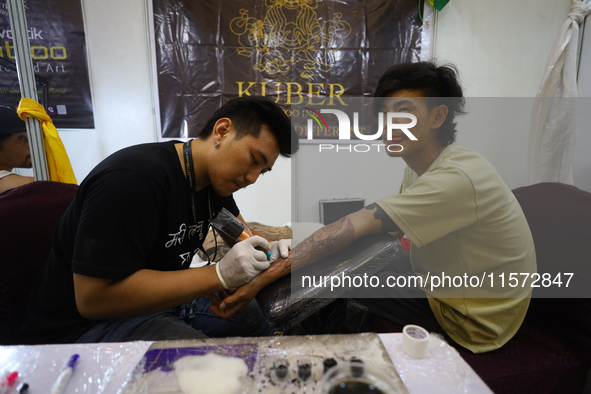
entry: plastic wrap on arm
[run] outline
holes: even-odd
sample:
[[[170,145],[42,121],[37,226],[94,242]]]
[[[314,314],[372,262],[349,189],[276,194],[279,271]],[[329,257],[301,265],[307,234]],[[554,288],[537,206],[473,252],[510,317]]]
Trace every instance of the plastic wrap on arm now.
[[[314,286],[310,287],[292,286],[292,276],[287,275],[268,286],[259,293],[256,298],[267,320],[280,330],[289,329],[323,307],[329,304],[337,298],[345,296],[346,292],[343,287],[335,291],[325,286]],[[386,233],[363,237],[339,252],[332,255],[301,270],[304,274],[308,268],[313,270],[313,275],[319,277],[349,275],[373,275],[385,268],[395,263],[396,259],[402,255],[402,249],[398,240]],[[292,275],[300,275],[300,271]]]

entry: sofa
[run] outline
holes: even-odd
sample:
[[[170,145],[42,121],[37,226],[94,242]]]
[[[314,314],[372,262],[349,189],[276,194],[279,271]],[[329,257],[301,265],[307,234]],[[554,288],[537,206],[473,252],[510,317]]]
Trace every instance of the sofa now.
[[[37,181],[0,193],[0,346],[17,343],[16,335],[24,316],[29,294],[36,281],[41,267],[49,253],[52,244],[53,232],[57,222],[71,202],[77,190],[77,185],[46,181]]]

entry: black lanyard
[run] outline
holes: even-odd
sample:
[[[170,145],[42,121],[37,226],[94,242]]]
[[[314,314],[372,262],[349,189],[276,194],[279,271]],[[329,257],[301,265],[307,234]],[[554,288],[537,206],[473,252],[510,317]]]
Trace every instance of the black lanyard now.
[[[183,148],[183,153],[185,165],[185,170],[191,197],[192,211],[195,226],[197,225],[196,214],[196,208],[195,171],[192,155],[191,140],[184,143]],[[210,221],[212,220],[211,213],[211,208],[209,192],[208,190],[208,207],[209,211]],[[200,249],[208,258],[208,266],[212,261],[209,256],[205,251],[202,245],[200,245]],[[214,232],[215,249],[214,260],[217,255],[217,239]],[[193,257],[191,254],[191,258]]]
[[[197,223],[196,216],[195,185],[195,173],[192,155],[191,141],[187,141],[183,147],[183,151],[185,166],[186,175],[190,191],[192,207],[192,212],[195,226]]]

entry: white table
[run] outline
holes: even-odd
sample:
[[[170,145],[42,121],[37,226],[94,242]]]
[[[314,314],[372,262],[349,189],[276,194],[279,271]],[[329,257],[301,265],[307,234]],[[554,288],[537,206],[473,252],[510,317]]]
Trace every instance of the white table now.
[[[28,394],[47,393],[71,355],[76,353],[80,355],[76,370],[64,394],[85,393],[99,394],[116,393],[121,387],[153,342],[137,342],[89,344],[22,346],[0,346],[0,371],[19,371],[19,380],[29,383]],[[414,359],[404,353],[401,347],[402,333],[378,334],[381,340],[410,394],[435,393],[455,393],[488,394],[492,392],[453,348],[437,338],[431,337],[429,348],[429,357],[425,359]]]

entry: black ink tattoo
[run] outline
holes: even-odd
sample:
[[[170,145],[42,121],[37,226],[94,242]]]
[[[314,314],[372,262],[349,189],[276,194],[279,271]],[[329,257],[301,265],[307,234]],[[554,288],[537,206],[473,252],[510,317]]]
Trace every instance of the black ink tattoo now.
[[[283,239],[288,239],[292,237],[291,230],[287,227],[279,227],[269,226],[256,222],[247,222],[248,226],[252,229],[263,235],[267,239],[271,241],[277,241]]]
[[[286,272],[290,272],[291,270],[291,264],[292,260],[290,256],[288,258],[276,260],[275,262],[271,263],[270,267],[268,269],[269,272],[274,273],[278,276],[276,277],[282,276]]]
[[[313,234],[292,250],[292,259],[298,264],[307,265],[308,263],[329,255],[335,252],[341,248],[354,237],[354,228],[350,219],[346,216],[338,221],[324,227]]]

